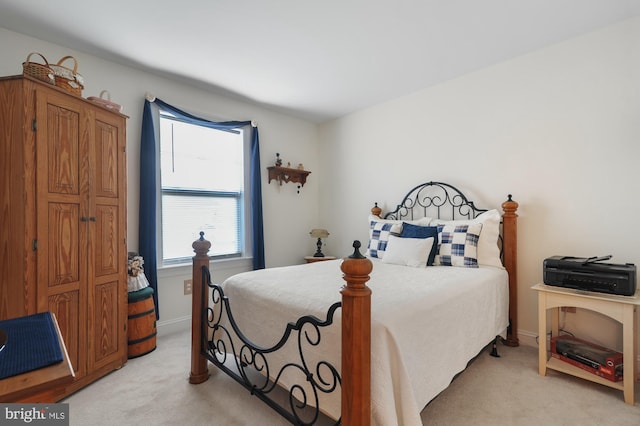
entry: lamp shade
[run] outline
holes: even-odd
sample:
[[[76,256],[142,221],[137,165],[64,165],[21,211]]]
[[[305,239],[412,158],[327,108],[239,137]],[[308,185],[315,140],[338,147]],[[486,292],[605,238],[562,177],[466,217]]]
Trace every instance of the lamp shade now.
[[[329,232],[325,229],[312,229],[309,234],[313,238],[326,238],[329,236]]]

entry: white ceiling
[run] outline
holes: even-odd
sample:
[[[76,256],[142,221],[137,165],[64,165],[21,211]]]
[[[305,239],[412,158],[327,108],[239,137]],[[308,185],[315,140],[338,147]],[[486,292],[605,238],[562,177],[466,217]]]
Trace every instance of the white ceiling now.
[[[57,0],[0,0],[0,26],[114,61],[169,76],[188,79],[222,93],[250,100],[317,122],[341,116],[386,100],[392,99],[640,14],[640,0],[233,0]]]

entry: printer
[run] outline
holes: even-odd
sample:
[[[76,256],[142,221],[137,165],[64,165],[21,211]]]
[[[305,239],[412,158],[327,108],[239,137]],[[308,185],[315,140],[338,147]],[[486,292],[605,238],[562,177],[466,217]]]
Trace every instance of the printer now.
[[[609,260],[611,256],[585,258],[565,256],[553,256],[544,260],[543,265],[543,280],[545,284],[555,286],[627,296],[633,296],[636,291],[636,266],[630,263],[618,264],[604,263],[603,261]]]

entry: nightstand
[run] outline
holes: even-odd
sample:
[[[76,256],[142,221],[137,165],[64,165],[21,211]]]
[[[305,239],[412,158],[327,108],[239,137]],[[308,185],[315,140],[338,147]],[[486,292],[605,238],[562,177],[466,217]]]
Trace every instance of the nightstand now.
[[[336,258],[335,256],[313,257],[315,256],[305,256],[304,260],[305,258],[306,263],[311,263],[315,262],[331,260],[335,260]]]
[[[634,402],[636,360],[635,353],[637,334],[636,330],[637,316],[637,307],[640,303],[640,290],[633,296],[622,296],[550,286],[541,283],[532,287],[538,294],[539,346],[539,375],[544,376],[548,368],[598,383],[623,391],[625,402],[633,406]],[[559,309],[564,306],[577,307],[598,312],[621,323],[622,327],[624,369],[622,382],[613,382],[552,357],[548,359],[547,348],[547,310],[552,309],[551,322],[551,330],[552,336],[558,336],[559,328]]]

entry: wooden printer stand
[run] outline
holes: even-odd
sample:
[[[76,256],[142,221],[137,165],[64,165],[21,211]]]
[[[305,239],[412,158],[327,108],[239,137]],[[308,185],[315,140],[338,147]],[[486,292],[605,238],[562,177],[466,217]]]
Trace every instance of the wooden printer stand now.
[[[538,294],[539,346],[539,374],[545,376],[547,368],[569,374],[623,391],[625,402],[634,406],[634,396],[636,376],[637,314],[637,308],[640,303],[640,290],[633,296],[622,296],[583,291],[560,287],[550,286],[541,283],[532,287]],[[552,308],[551,321],[551,330],[552,336],[558,336],[559,328],[559,313],[560,307],[576,307],[595,311],[607,316],[621,323],[623,338],[623,355],[624,369],[622,382],[614,382],[591,373],[553,357],[549,358],[547,348],[547,310]]]

